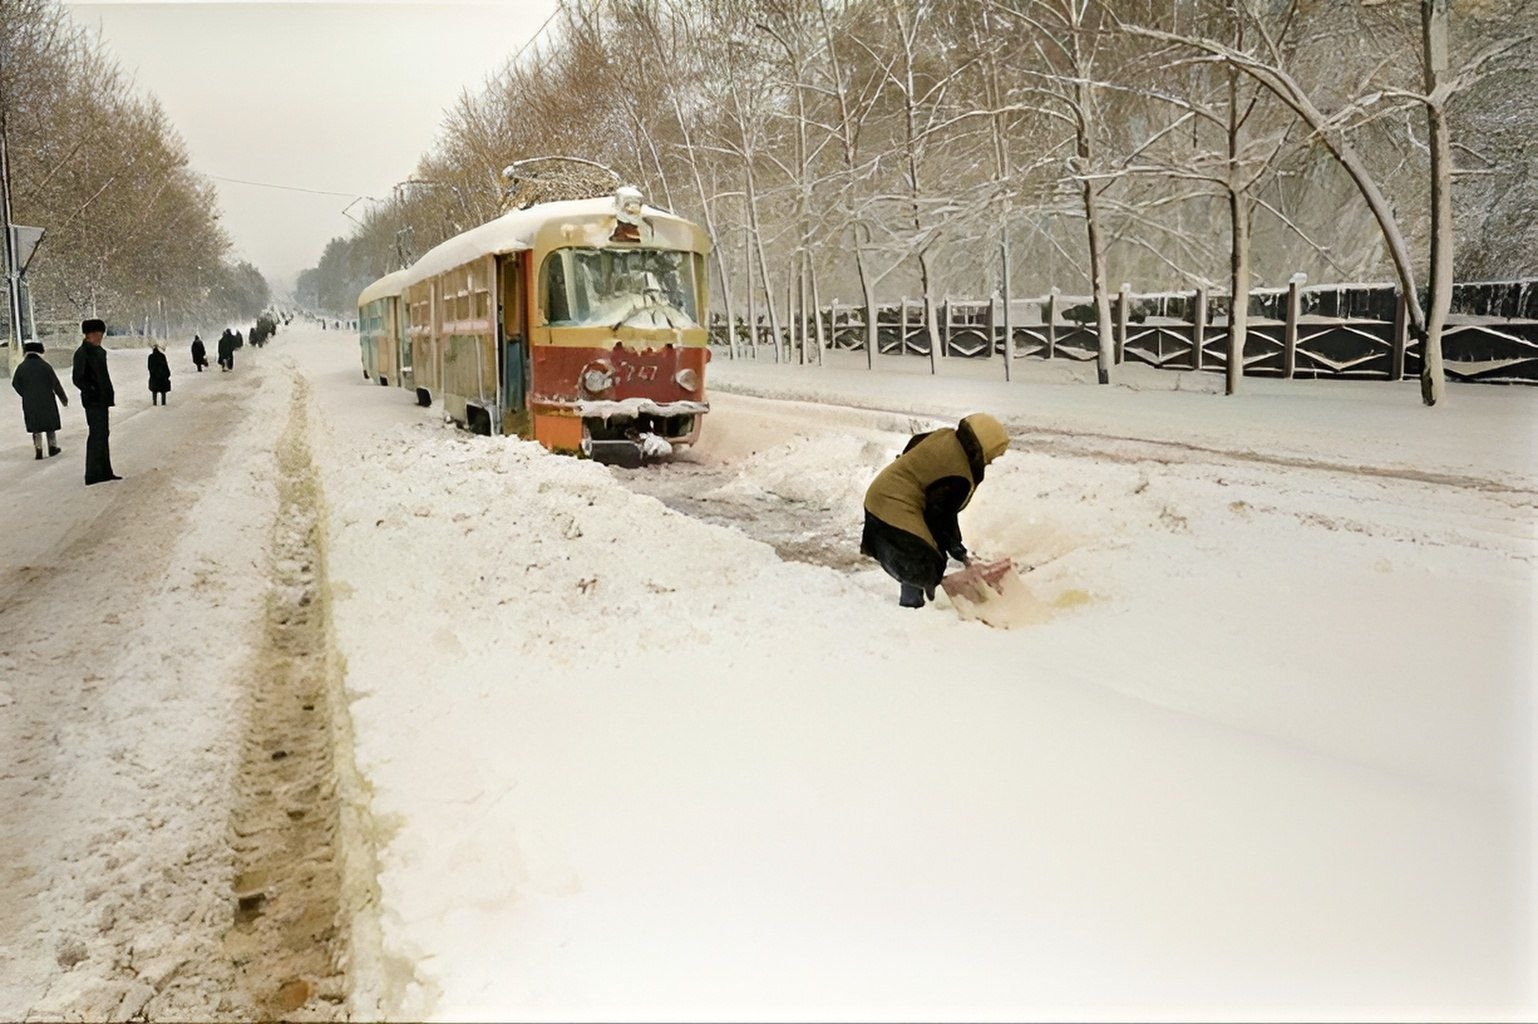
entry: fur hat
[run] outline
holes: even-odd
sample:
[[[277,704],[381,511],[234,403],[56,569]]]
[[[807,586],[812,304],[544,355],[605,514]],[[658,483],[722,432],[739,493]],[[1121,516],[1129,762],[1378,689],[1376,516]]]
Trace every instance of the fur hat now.
[[[23,351],[26,353],[39,354],[43,354],[45,350],[43,343],[35,341],[31,341],[23,343]]]
[[[95,332],[105,333],[107,327],[102,319],[92,318],[81,321],[81,331],[83,335]]]

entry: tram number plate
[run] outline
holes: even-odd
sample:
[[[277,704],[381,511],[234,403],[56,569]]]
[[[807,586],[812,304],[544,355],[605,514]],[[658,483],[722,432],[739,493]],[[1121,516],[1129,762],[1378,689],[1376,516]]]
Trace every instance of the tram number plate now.
[[[636,381],[643,381],[648,382],[657,380],[659,368],[656,364],[639,364],[627,362],[618,368],[618,375],[622,381],[628,383]]]

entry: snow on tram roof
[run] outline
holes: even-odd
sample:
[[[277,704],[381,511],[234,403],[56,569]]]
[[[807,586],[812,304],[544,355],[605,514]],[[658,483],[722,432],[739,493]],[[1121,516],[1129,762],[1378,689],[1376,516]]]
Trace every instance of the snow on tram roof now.
[[[368,286],[359,294],[356,304],[360,308],[368,303],[378,299],[392,297],[400,294],[404,289],[409,272],[409,268],[404,268],[381,277]]]
[[[615,200],[612,195],[586,199],[552,201],[512,211],[448,239],[427,252],[406,271],[409,276],[401,282],[404,288],[486,255],[497,255],[531,249],[538,230],[553,221],[615,214]],[[667,211],[645,206],[643,216],[678,219]]]

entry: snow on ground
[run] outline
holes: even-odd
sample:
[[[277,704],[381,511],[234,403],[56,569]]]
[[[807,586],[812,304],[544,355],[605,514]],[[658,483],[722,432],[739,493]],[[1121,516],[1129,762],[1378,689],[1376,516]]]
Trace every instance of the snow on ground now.
[[[962,366],[943,378],[716,362],[704,444],[648,481],[511,440],[467,437],[358,374],[353,337],[311,333],[289,340],[313,393],[336,645],[345,659],[358,769],[369,786],[379,865],[377,968],[355,976],[354,1013],[408,1018],[815,1019],[1205,1017],[1521,1018],[1534,1012],[1532,719],[1537,393],[1453,386],[1445,408],[1421,410],[1411,386],[1253,382],[1240,399],[1211,395],[1211,377],[1122,372],[1130,387],[1071,385],[1060,367],[1006,387]],[[862,487],[914,430],[982,408],[1001,416],[1020,440],[993,468],[962,524],[973,549],[1026,562],[1045,621],[1008,632],[962,622],[945,606],[903,611],[887,578],[836,553],[856,536]],[[671,484],[671,505],[747,509],[735,528],[681,514],[645,493]],[[799,523],[828,539],[788,561],[762,540]]]
[[[247,661],[258,642],[266,584],[265,560],[274,498],[271,450],[286,402],[285,378],[260,372],[248,355],[235,375],[192,374],[189,359],[176,359],[168,406],[150,408],[142,352],[109,355],[120,401],[112,416],[112,455],[123,482],[83,486],[85,422],[76,402],[63,411],[62,456],[34,463],[17,401],[4,406],[5,442],[0,449],[0,505],[7,528],[0,537],[0,862],[0,1019],[178,1019],[249,1014],[231,964],[218,953],[231,910],[229,816],[243,727]]]

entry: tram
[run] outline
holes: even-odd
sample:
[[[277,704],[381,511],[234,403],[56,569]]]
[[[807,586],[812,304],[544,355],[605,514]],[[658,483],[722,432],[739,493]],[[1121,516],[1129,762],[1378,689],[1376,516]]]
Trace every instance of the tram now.
[[[632,465],[697,441],[708,406],[705,391],[708,239],[698,225],[643,203],[639,191],[623,187],[610,197],[546,202],[505,214],[441,243],[411,266],[372,283],[358,298],[364,376],[415,391],[419,404],[440,403],[445,417],[477,433],[528,436],[549,449]]]
[[[381,278],[363,290],[357,299],[360,346],[364,377],[385,386],[413,387],[410,348],[406,342],[404,319],[401,314],[400,295],[407,270],[400,270]]]

